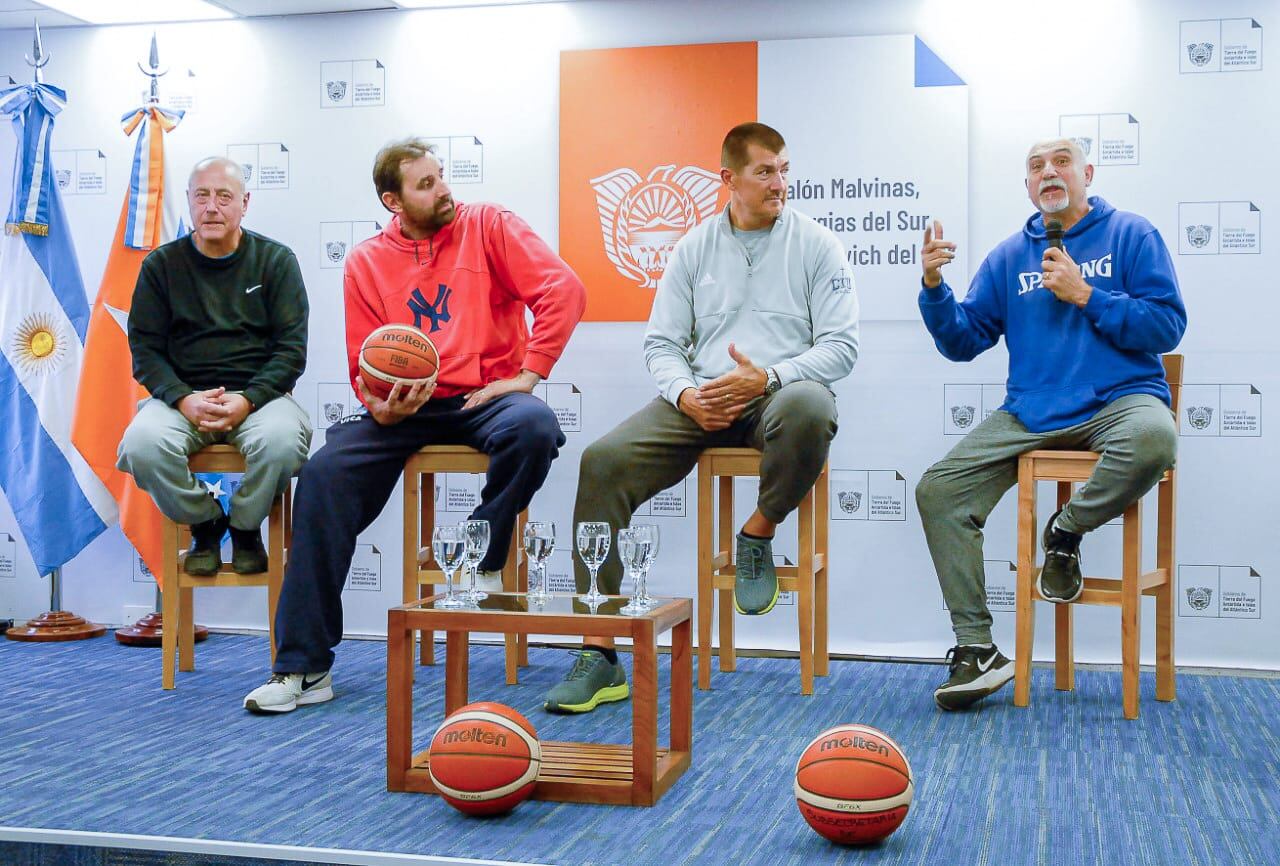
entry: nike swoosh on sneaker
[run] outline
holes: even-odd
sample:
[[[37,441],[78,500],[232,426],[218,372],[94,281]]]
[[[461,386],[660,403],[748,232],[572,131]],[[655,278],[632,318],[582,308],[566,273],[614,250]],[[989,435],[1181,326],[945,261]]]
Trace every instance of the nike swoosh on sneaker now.
[[[997,653],[993,653],[987,660],[985,665],[980,659],[976,661],[976,666],[981,673],[986,673],[994,664],[997,657]],[[305,680],[304,682],[304,688],[305,686]]]
[[[302,681],[302,687],[303,691],[309,690],[323,681],[325,675],[323,674],[314,680],[308,681],[307,677],[304,674]]]
[[[262,284],[258,284],[253,286],[246,289],[244,294],[251,294],[259,288],[261,288]]]

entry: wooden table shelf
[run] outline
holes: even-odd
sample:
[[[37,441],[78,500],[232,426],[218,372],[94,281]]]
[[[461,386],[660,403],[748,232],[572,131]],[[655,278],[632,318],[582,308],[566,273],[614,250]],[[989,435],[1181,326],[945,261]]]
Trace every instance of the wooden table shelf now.
[[[542,764],[532,798],[543,800],[652,806],[691,765],[692,739],[692,603],[690,599],[661,599],[653,610],[641,616],[626,616],[617,612],[629,599],[612,596],[594,611],[567,595],[552,596],[545,604],[531,607],[522,593],[492,593],[478,609],[438,610],[433,606],[439,595],[391,609],[388,616],[388,790],[436,794],[429,772],[429,752],[413,753],[413,640],[415,631],[444,631],[446,636],[445,715],[468,703],[469,632],[512,634],[594,635],[631,638],[634,668],[631,676],[632,738],[631,745],[542,741]],[[657,744],[657,634],[672,631],[670,722],[670,746],[663,748]]]

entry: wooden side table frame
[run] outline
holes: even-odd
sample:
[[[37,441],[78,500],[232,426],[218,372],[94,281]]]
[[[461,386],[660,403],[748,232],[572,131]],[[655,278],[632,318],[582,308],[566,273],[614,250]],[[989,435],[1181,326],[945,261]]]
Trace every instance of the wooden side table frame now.
[[[594,635],[629,638],[633,641],[632,710],[632,745],[542,741],[542,763],[533,799],[643,806],[653,806],[692,762],[692,602],[688,599],[660,600],[660,605],[647,614],[633,617],[607,613],[574,613],[570,596],[553,596],[543,611],[529,611],[523,594],[492,594],[481,610],[436,610],[430,605],[442,595],[390,609],[388,617],[387,776],[388,791],[437,793],[429,774],[429,752],[412,753],[414,632],[433,630],[446,632],[445,714],[450,713],[469,702],[468,638],[471,631],[511,634]],[[672,631],[670,721],[670,745],[665,749],[658,746],[658,675],[656,637],[668,629]],[[613,596],[600,610],[615,610],[627,601]]]

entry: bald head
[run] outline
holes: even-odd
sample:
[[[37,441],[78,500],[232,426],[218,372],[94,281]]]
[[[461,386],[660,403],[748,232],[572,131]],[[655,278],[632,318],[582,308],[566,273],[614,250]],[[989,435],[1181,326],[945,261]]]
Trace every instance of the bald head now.
[[[245,190],[243,170],[235,161],[222,157],[210,157],[197,162],[190,175],[187,192],[191,218],[192,240],[200,252],[211,257],[223,257],[235,251],[242,237],[241,222],[248,207],[249,195]]]
[[[230,188],[238,194],[243,194],[245,189],[243,168],[236,162],[226,157],[210,156],[197,162],[190,173],[188,184],[188,191],[195,189],[197,176],[204,175],[209,181],[222,176],[231,183]]]

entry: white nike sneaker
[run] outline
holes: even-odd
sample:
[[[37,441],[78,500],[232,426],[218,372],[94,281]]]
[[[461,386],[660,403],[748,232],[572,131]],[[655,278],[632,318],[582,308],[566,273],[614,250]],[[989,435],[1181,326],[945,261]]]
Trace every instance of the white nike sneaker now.
[[[331,674],[327,671],[318,673],[293,673],[289,674],[273,673],[267,683],[253,690],[244,698],[243,707],[253,713],[282,713],[294,711],[295,707],[329,701],[334,697]]]

